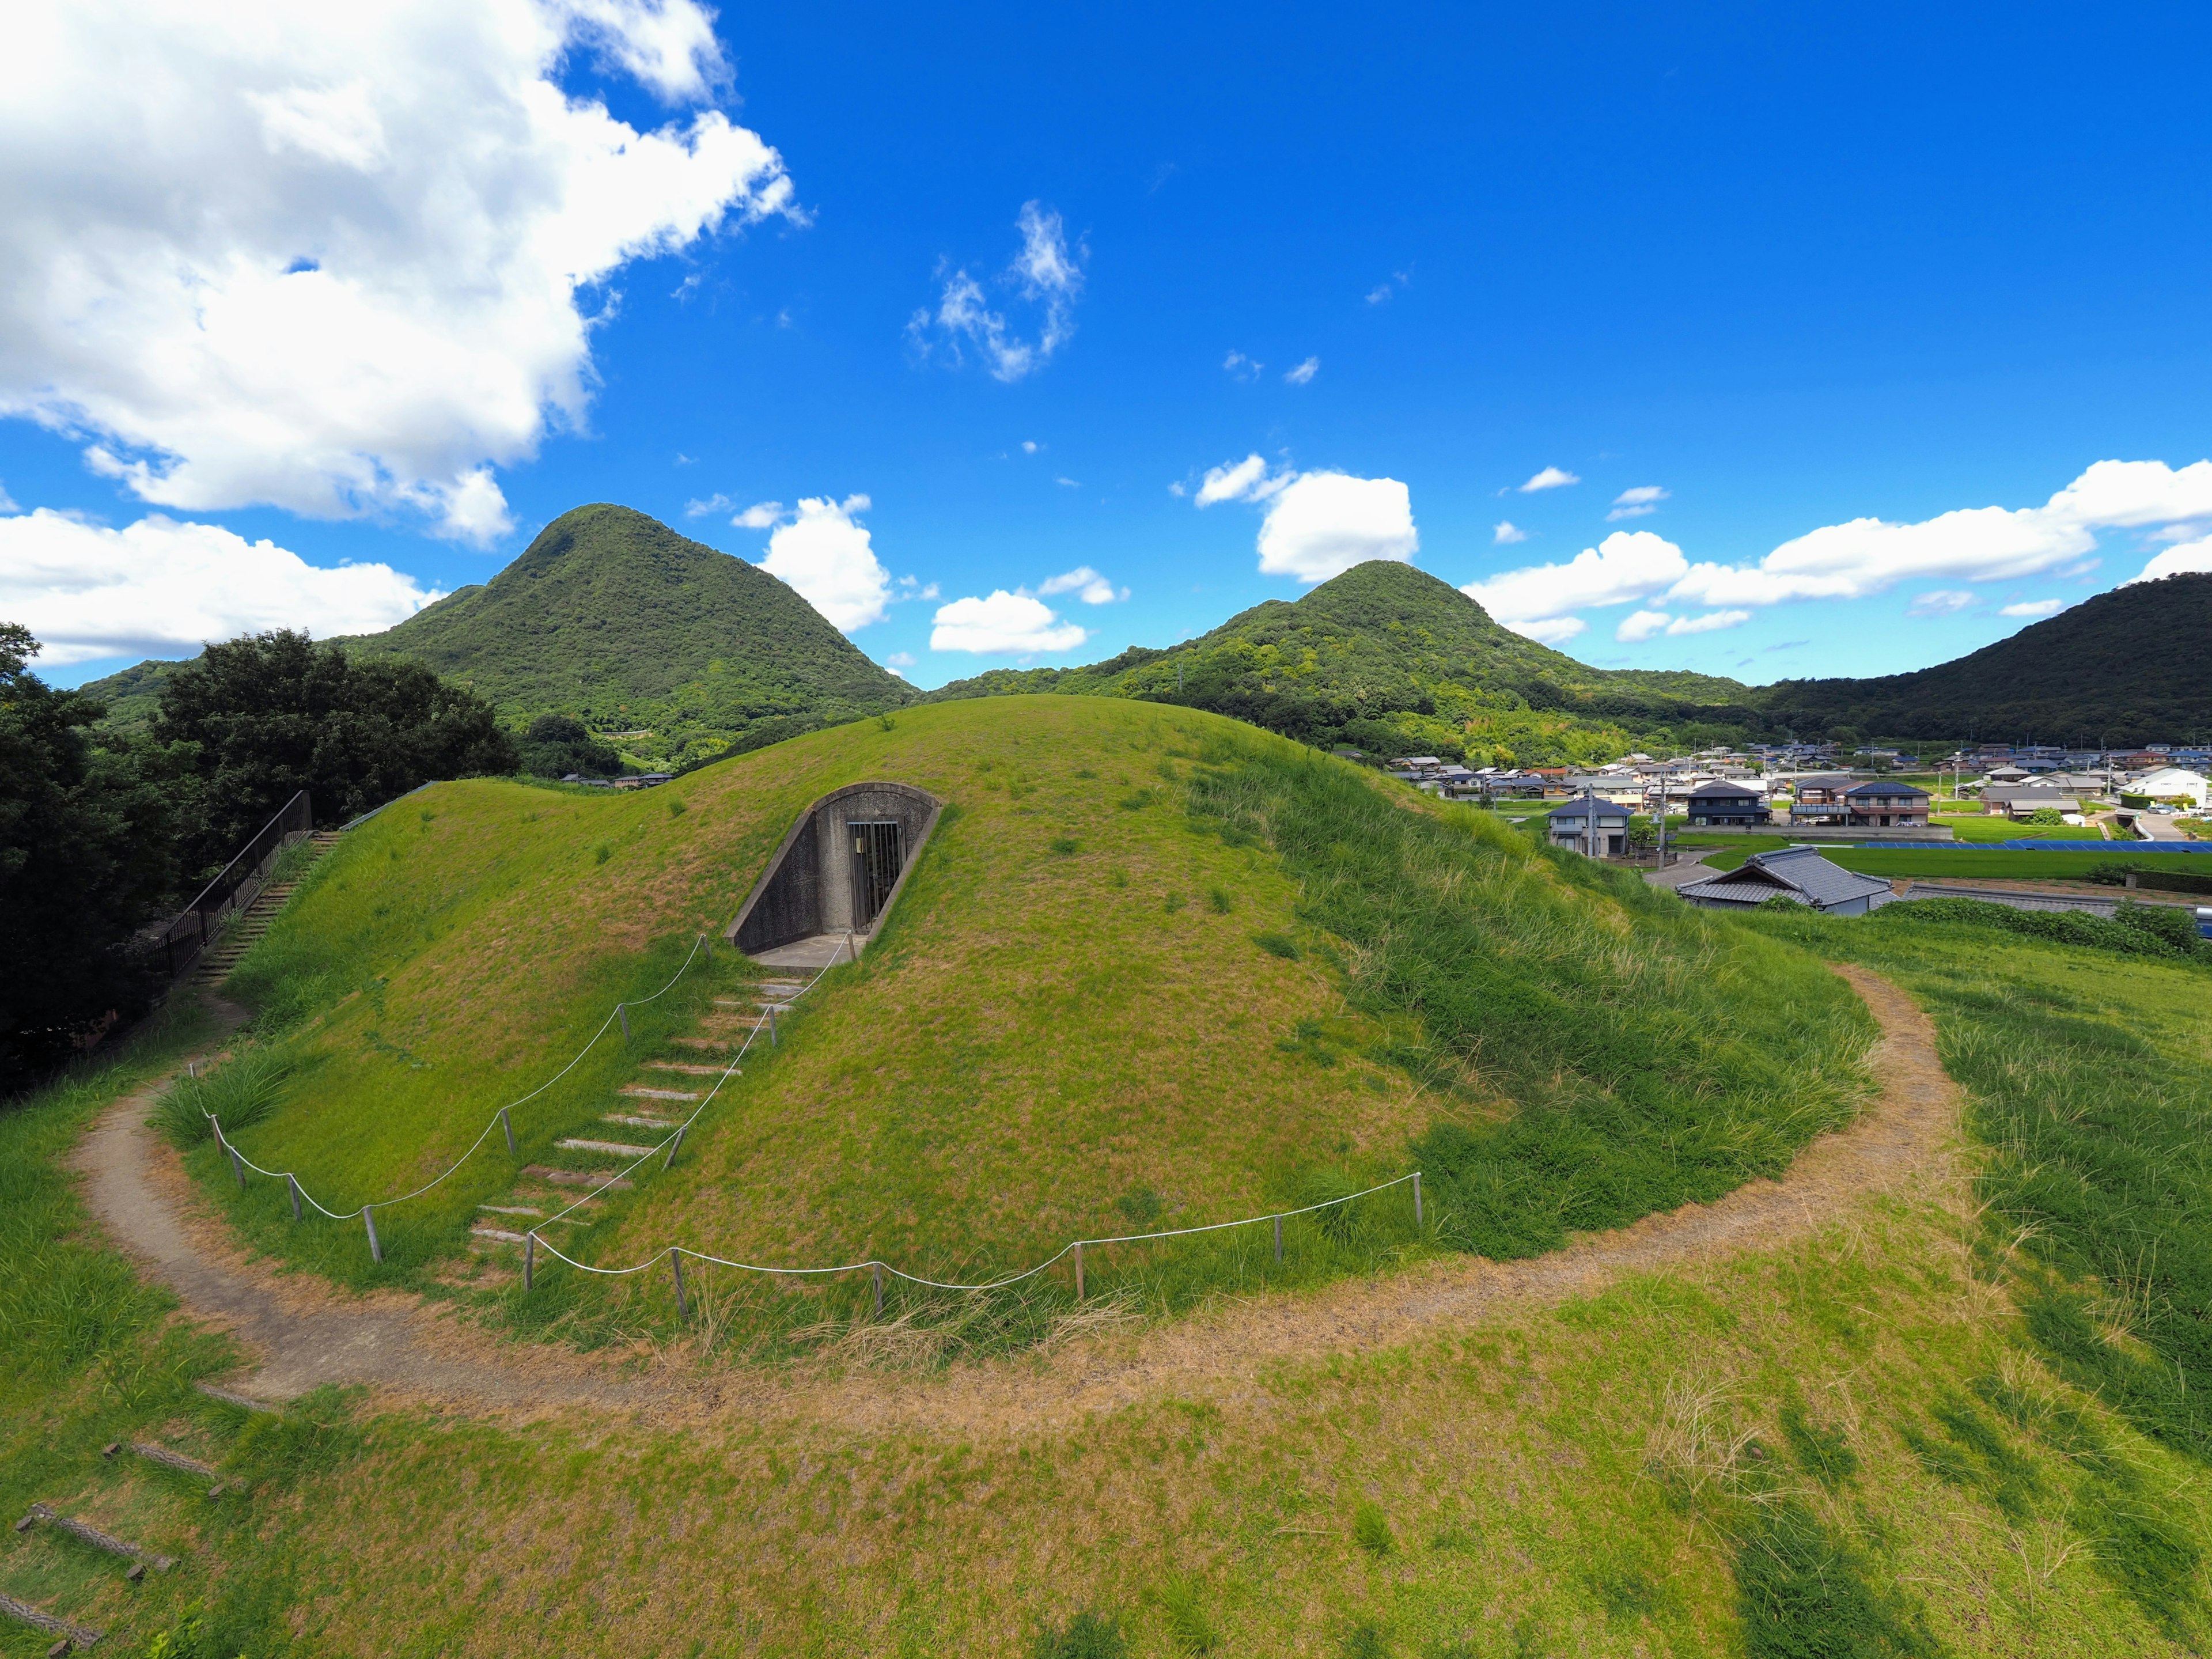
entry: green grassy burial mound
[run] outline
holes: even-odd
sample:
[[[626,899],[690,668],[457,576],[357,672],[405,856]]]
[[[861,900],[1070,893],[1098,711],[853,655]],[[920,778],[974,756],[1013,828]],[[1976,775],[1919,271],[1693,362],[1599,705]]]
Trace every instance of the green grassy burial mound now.
[[[1731,927],[1470,810],[1442,806],[1306,748],[1215,715],[1114,700],[1048,696],[935,704],[802,737],[632,795],[479,780],[429,788],[346,835],[231,981],[259,1017],[232,1092],[238,1146],[340,1212],[412,1190],[477,1150],[431,1192],[375,1214],[386,1261],[373,1266],[361,1221],[292,1220],[283,1183],[256,1178],[240,1193],[211,1141],[193,1148],[194,1166],[258,1246],[352,1283],[445,1284],[514,1317],[590,1334],[674,1316],[665,1273],[596,1283],[557,1267],[522,1295],[513,1248],[472,1230],[518,1232],[577,1195],[544,1174],[612,1170],[628,1159],[562,1141],[657,1146],[743,1037],[760,970],[719,939],[801,810],[831,789],[871,779],[918,785],[945,805],[876,942],[857,964],[835,966],[714,1097],[665,1172],[658,1157],[552,1237],[580,1261],[627,1265],[674,1243],[747,1262],[797,1267],[875,1258],[927,1279],[970,1282],[1027,1268],[1073,1239],[1187,1227],[1325,1201],[1419,1168],[1426,1204],[1418,1228],[1405,1188],[1293,1220],[1279,1266],[1267,1226],[1090,1252],[1089,1291],[1169,1309],[1218,1288],[1296,1283],[1437,1250],[1520,1256],[1772,1173],[1863,1098],[1872,1020],[1844,985],[1796,946]],[[865,1276],[787,1287],[705,1268],[695,1275],[739,1327],[782,1332],[864,1314]],[[1073,1294],[1066,1265],[992,1298],[936,1297],[893,1282],[894,1302],[1005,1343],[1041,1330]],[[513,1156],[490,1114],[552,1079],[512,1112]]]

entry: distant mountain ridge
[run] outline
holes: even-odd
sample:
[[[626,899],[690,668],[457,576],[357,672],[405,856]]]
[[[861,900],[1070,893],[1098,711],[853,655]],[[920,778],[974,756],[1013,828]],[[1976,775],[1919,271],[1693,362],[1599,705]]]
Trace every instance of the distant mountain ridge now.
[[[1753,690],[1733,680],[1686,672],[1598,670],[1502,627],[1462,591],[1405,562],[1371,560],[1321,585],[1295,601],[1266,600],[1196,639],[1164,651],[1135,647],[1109,660],[1081,668],[990,672],[927,694],[927,701],[1037,691],[1137,697],[1206,708],[1317,744],[1347,744],[1374,752],[1441,752],[1510,765],[1610,759],[1637,742],[1719,740],[1758,723]]]
[[[2212,574],[2185,574],[2118,586],[1964,657],[1917,672],[1875,678],[1780,681],[1760,692],[1759,703],[1769,722],[1802,731],[1848,727],[1861,738],[1965,738],[2123,746],[2212,734]]]

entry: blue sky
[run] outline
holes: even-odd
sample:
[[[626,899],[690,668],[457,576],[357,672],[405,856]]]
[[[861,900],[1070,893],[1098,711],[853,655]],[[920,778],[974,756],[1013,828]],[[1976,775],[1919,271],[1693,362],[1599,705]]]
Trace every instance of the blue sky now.
[[[599,22],[485,74],[510,92],[541,74],[690,166],[688,185],[627,174],[642,228],[573,188],[540,218],[592,272],[566,294],[576,326],[525,272],[490,302],[469,290],[464,252],[512,225],[495,180],[477,217],[441,228],[400,179],[461,115],[395,99],[465,3],[394,11],[371,39],[305,43],[289,70],[149,27],[137,70],[201,79],[259,124],[210,133],[186,196],[230,154],[276,173],[295,205],[221,246],[127,187],[137,137],[93,131],[62,101],[0,122],[10,173],[79,175],[33,228],[64,250],[128,234],[218,270],[233,252],[305,291],[362,278],[384,309],[317,311],[284,333],[282,285],[253,289],[222,352],[169,362],[180,312],[147,298],[135,336],[23,284],[0,323],[0,601],[68,647],[57,680],[101,674],[193,625],[342,627],[492,574],[560,511],[590,500],[629,503],[723,550],[789,570],[868,653],[925,685],[1012,662],[1079,662],[1191,635],[1363,549],[1401,553],[1589,662],[1776,677],[1895,672],[1956,656],[2144,570],[2212,568],[2212,438],[2206,431],[2205,14],[2190,9],[1626,7],[1101,10],[818,7],[756,14],[611,0]],[[344,415],[357,383],[395,364],[389,409]],[[345,589],[270,566],[280,551],[357,573]],[[727,132],[774,150],[706,166]],[[719,228],[698,224],[698,191],[723,191]],[[333,332],[378,342],[320,361]],[[495,21],[548,8],[480,0]],[[97,65],[112,41],[57,46]]]

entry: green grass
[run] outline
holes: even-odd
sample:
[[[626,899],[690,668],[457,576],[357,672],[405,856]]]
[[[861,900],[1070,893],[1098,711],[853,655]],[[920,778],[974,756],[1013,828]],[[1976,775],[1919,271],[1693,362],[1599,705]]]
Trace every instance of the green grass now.
[[[1823,854],[1840,867],[1881,877],[1959,878],[2029,880],[2087,880],[2091,870],[2128,855],[2124,844],[2100,843],[2081,852],[2033,850],[1869,849],[1845,844],[1820,846]],[[1704,860],[1705,866],[1719,872],[1737,867],[1753,852],[1774,850],[1790,842],[1780,837],[1743,837]],[[2189,867],[2191,855],[2163,855]]]
[[[1321,1280],[1429,1251],[1522,1255],[1778,1170],[1805,1139],[1851,1111],[1870,1024],[1855,997],[1810,959],[1728,929],[1588,861],[1538,848],[1485,813],[1425,801],[1354,768],[1216,717],[1103,700],[1041,698],[941,705],[801,739],[681,780],[666,803],[559,797],[487,781],[441,788],[420,814],[368,824],[319,870],[236,982],[292,1023],[264,1040],[295,1066],[286,1106],[239,1139],[256,1164],[292,1170],[333,1210],[417,1186],[471,1144],[495,1106],[538,1083],[582,1042],[613,1001],[661,982],[699,932],[717,928],[799,805],[839,783],[887,775],[933,788],[949,805],[878,944],[811,992],[777,1049],[751,1057],[665,1175],[655,1172],[565,1249],[602,1266],[649,1260],[670,1245],[791,1267],[878,1258],[925,1278],[974,1283],[1025,1269],[1076,1238],[1126,1232],[1131,1195],[1153,1194],[1163,1229],[1297,1207],[1430,1166],[1433,1207],[1418,1229],[1404,1189],[1291,1223],[1280,1265],[1266,1228],[1089,1253],[1088,1287],[1130,1308],[1169,1312],[1212,1294]],[[412,1206],[378,1212],[386,1263],[373,1267],[359,1223],[292,1222],[280,1183],[232,1188],[212,1146],[191,1165],[258,1247],[352,1284],[435,1282],[515,1168],[495,1138],[462,1173]],[[645,1056],[667,1052],[744,971],[727,952],[602,1042],[562,1084],[514,1113],[523,1161],[554,1162],[553,1141],[591,1128]],[[864,1275],[791,1290],[698,1268],[722,1340],[842,1342],[872,1319]],[[483,1285],[496,1316],[592,1341],[677,1325],[662,1275],[598,1285],[556,1271],[526,1300],[502,1274]],[[890,1310],[957,1336],[944,1354],[1043,1340],[1073,1309],[1066,1268],[995,1297],[963,1300],[893,1284]]]
[[[2200,1145],[2212,1031],[2201,972],[1942,925],[1899,927],[1766,913],[1730,927],[1891,974],[1924,999],[1969,1098],[1971,1202],[1869,1196],[1812,1238],[1631,1276],[1553,1308],[1506,1303],[1377,1350],[1286,1353],[1210,1388],[1134,1391],[1106,1411],[1003,1417],[1039,1361],[1000,1362],[969,1405],[963,1379],[811,1397],[766,1393],[686,1423],[560,1414],[530,1423],[407,1408],[364,1417],[319,1400],[282,1425],[246,1426],[180,1388],[217,1350],[169,1371],[147,1358],[196,1340],[164,1326],[156,1296],[104,1335],[46,1351],[61,1323],[0,1309],[0,1337],[35,1361],[0,1378],[0,1498],[49,1498],[179,1550],[185,1565],[140,1590],[40,1535],[0,1534],[0,1587],[100,1624],[125,1653],[199,1618],[202,1656],[697,1652],[1050,1655],[1066,1659],[1180,1654],[2124,1654],[2159,1659],[2202,1649],[2212,1515],[2197,1395],[2162,1379],[2201,1374],[2207,1229]],[[155,1063],[143,1054],[131,1069],[0,1115],[0,1283],[52,1244],[109,1263],[111,1300],[133,1294],[130,1270],[88,1240],[59,1158],[100,1105]],[[234,1510],[98,1458],[100,1443],[150,1432],[194,1447],[257,1482]],[[43,1652],[45,1641],[6,1629],[0,1655]]]
[[[1930,819],[1933,823],[1950,828],[1956,841],[1969,842],[1998,842],[2021,839],[2077,841],[2105,844],[2102,832],[2093,825],[2072,826],[2062,824],[2043,825],[2016,823],[2002,816],[1967,814],[1939,816]]]

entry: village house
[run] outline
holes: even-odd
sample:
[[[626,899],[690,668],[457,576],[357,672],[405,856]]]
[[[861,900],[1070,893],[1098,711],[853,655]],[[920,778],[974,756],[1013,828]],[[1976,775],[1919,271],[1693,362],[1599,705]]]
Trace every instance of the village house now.
[[[1724,909],[1752,907],[1778,896],[1832,915],[1857,916],[1888,902],[1893,891],[1887,881],[1849,872],[1825,859],[1817,848],[1800,846],[1751,855],[1740,868],[1677,889],[1681,897],[1697,907]]]
[[[1546,816],[1552,845],[1570,848],[1590,856],[1622,856],[1626,852],[1631,814],[1626,808],[1592,793],[1585,793],[1552,811]]]
[[[1771,810],[1758,791],[1733,781],[1715,781],[1690,790],[1686,798],[1688,822],[1694,826],[1744,826],[1768,824],[1771,817]]]
[[[1845,823],[1850,827],[1914,827],[1926,824],[1931,798],[1927,791],[1908,784],[1872,781],[1845,790],[1842,796],[1846,807]]]

